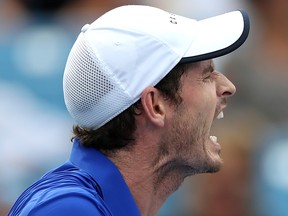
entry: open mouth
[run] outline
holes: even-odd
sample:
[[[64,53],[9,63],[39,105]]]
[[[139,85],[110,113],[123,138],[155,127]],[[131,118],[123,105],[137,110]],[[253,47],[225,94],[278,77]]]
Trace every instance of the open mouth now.
[[[213,143],[217,143],[218,138],[216,137],[218,136],[212,135],[211,134],[210,139]],[[224,114],[222,110],[217,116],[216,119],[219,120],[223,118],[224,118]]]

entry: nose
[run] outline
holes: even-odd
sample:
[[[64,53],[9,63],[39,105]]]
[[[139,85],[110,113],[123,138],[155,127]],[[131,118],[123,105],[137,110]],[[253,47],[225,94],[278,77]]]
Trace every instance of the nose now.
[[[233,96],[236,92],[236,88],[234,84],[223,74],[218,72],[219,76],[219,77],[217,85],[217,95],[220,97],[229,97]]]

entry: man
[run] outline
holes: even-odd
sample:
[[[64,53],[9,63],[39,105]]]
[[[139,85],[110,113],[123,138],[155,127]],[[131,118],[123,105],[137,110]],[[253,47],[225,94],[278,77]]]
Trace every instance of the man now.
[[[14,204],[9,215],[131,215],[155,215],[168,196],[180,186],[185,177],[200,173],[219,171],[222,161],[219,155],[221,148],[215,136],[210,136],[211,125],[214,119],[223,117],[223,110],[226,106],[227,98],[235,94],[235,86],[222,74],[215,70],[212,59],[229,53],[241,46],[248,36],[249,24],[247,15],[240,10],[200,21],[189,19],[148,6],[122,6],[105,14],[90,25],[84,26],[69,55],[64,74],[64,96],[67,109],[75,121],[72,153],[67,163],[48,173],[26,190]]]

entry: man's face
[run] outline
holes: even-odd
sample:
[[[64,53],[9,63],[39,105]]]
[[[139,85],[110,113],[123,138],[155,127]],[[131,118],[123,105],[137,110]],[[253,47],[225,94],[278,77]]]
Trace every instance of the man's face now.
[[[183,170],[186,175],[192,175],[198,173],[211,172],[215,172],[219,170],[222,163],[220,156],[221,147],[215,136],[211,137],[210,131],[213,121],[217,119],[217,116],[221,116],[223,110],[226,106],[226,98],[234,94],[236,90],[234,85],[222,74],[214,70],[213,60],[201,61],[197,66],[192,64],[188,65],[184,74],[181,79],[181,86],[180,95],[182,99],[182,103],[173,110],[168,118],[169,124],[167,133],[163,134],[162,141],[160,147],[161,149],[165,148],[166,155],[169,155],[171,162]]]

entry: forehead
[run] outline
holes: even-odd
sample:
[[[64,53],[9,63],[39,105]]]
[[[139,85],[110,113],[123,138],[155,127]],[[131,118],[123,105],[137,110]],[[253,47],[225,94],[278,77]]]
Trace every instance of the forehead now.
[[[192,63],[186,65],[186,70],[189,70],[186,72],[191,71],[193,71],[194,74],[198,73],[200,74],[208,72],[211,72],[212,67],[214,70],[214,63],[212,59],[211,59],[209,60],[208,60]]]

